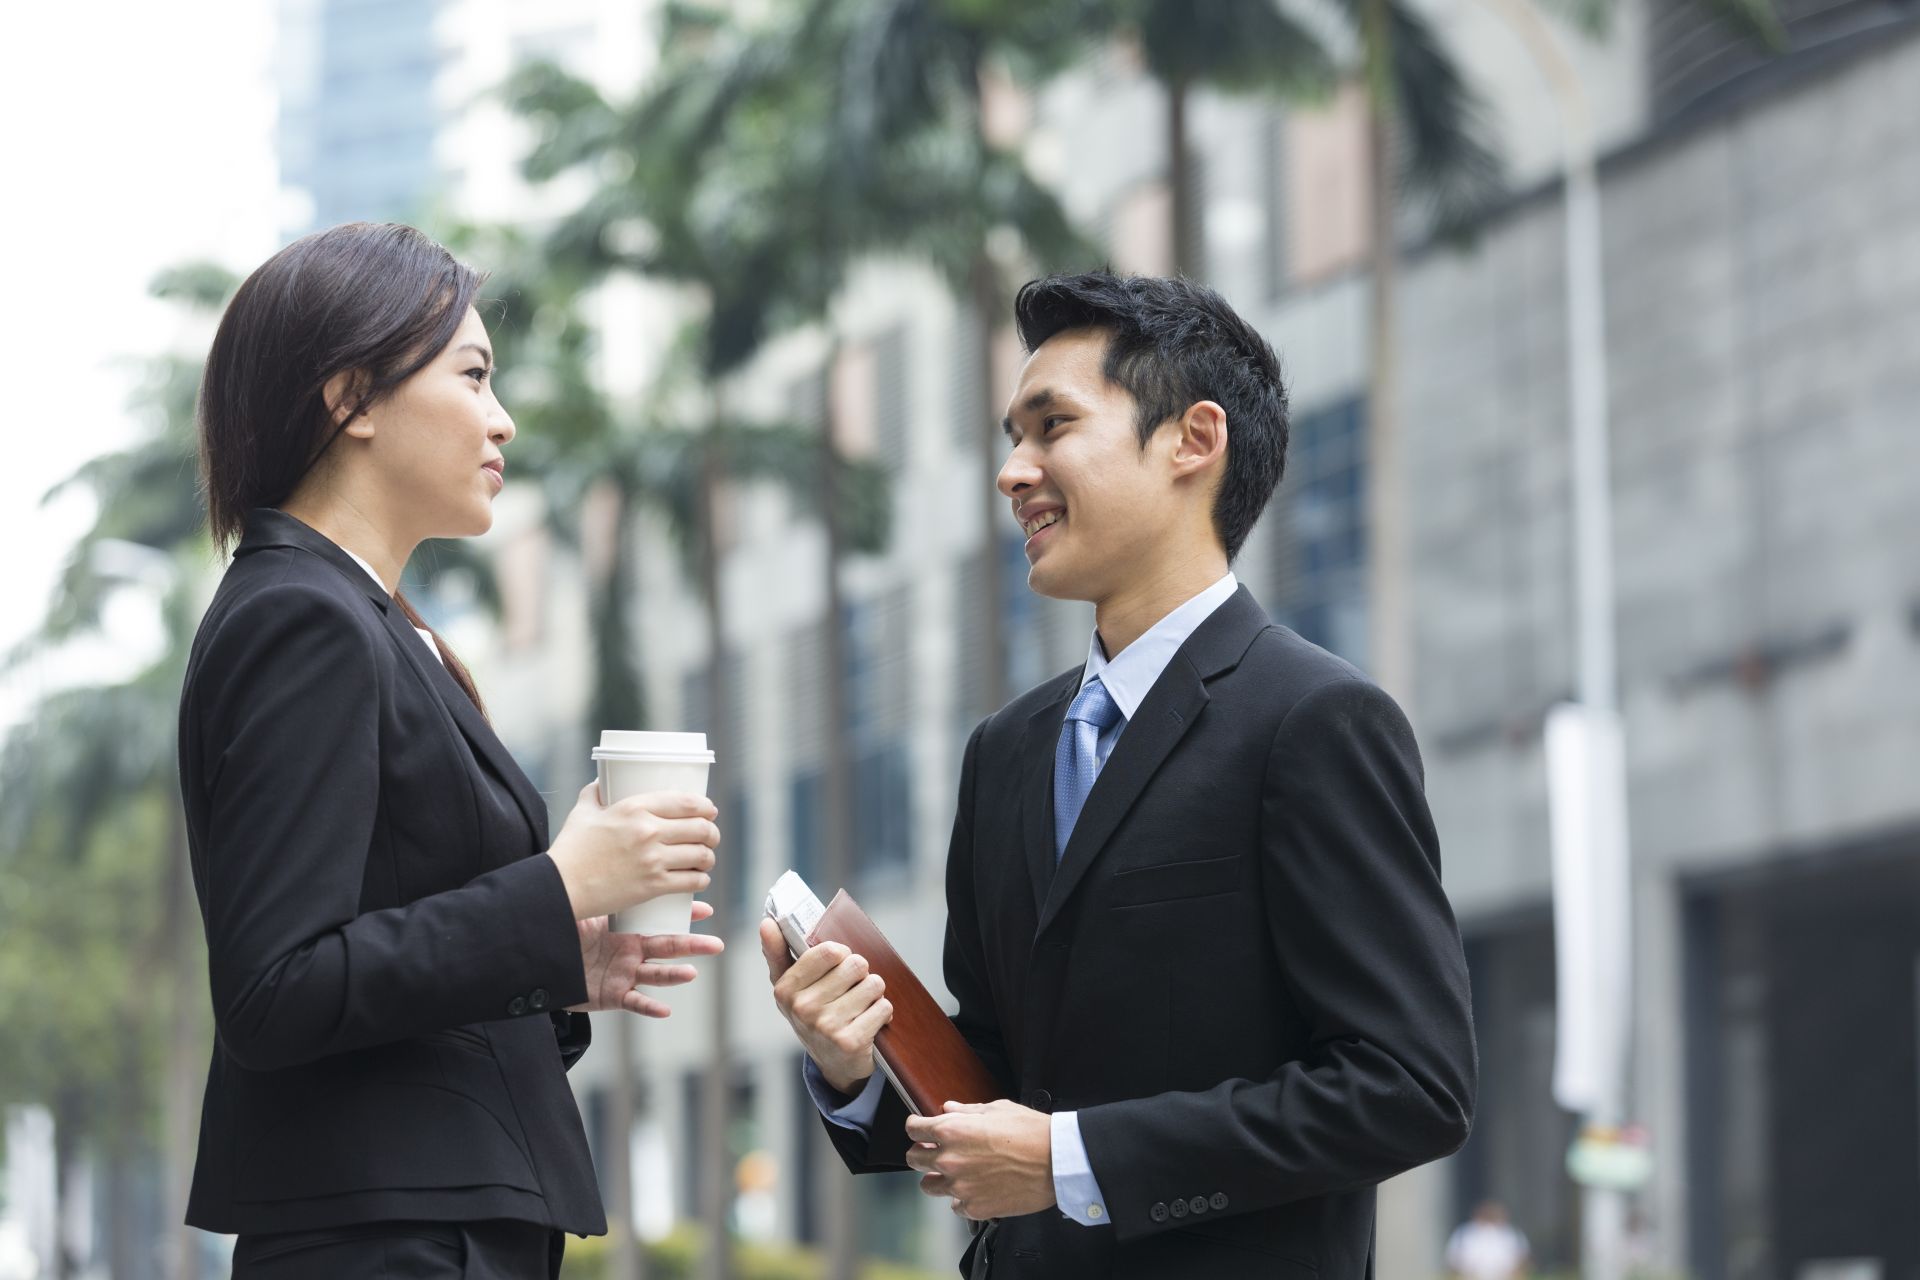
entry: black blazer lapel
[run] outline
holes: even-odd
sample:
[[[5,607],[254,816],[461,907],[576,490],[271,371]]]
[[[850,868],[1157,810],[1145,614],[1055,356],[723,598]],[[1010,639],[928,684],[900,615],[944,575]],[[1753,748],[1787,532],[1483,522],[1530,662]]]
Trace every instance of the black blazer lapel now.
[[[389,609],[385,616],[388,627],[406,658],[427,685],[432,688],[476,753],[484,759],[508,788],[536,836],[540,850],[547,845],[546,807],[543,801],[482,714],[438,658],[427,652],[422,639],[399,609]]]
[[[401,611],[392,607],[392,597],[344,549],[297,518],[275,508],[255,508],[248,513],[244,535],[235,557],[269,547],[290,546],[305,550],[328,563],[365,594],[379,610],[406,660],[440,699],[467,740],[503,780],[536,836],[538,848],[544,850],[548,842],[547,806],[480,712],[437,658],[424,652],[423,642]]]
[[[1052,794],[1052,767],[1058,739],[1067,712],[1080,683],[1080,672],[1064,680],[1060,696],[1044,705],[1029,718],[1020,758],[1023,782],[1022,799],[1022,821],[1023,841],[1036,914],[1043,908],[1055,870]]]
[[[1090,792],[1043,900],[1036,930],[1036,939],[1051,924],[1078,883],[1084,878],[1135,801],[1205,709],[1209,699],[1206,682],[1235,667],[1255,637],[1270,624],[1268,617],[1243,586],[1200,625],[1174,656],[1123,732]],[[1050,800],[1051,758],[1050,753],[1041,786]],[[1055,737],[1066,710],[1063,706],[1054,722]],[[1051,855],[1051,830],[1046,833],[1047,852]]]

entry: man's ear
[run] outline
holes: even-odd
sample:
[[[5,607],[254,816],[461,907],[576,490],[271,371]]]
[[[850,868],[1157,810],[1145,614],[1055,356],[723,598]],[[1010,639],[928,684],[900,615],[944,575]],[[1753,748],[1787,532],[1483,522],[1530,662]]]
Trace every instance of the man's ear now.
[[[364,411],[357,412],[367,385],[367,377],[359,370],[348,370],[334,375],[326,382],[322,393],[334,429],[361,438],[371,438],[374,433],[373,423]]]
[[[1217,402],[1204,400],[1192,404],[1174,425],[1177,433],[1170,459],[1177,477],[1184,477],[1201,473],[1223,461],[1228,447],[1228,428],[1226,412]]]

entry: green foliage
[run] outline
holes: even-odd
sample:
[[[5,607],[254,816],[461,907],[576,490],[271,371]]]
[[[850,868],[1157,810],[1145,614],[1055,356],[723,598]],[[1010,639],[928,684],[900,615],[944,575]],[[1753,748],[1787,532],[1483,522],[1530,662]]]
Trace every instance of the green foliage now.
[[[824,1280],[825,1262],[819,1253],[801,1246],[737,1243],[734,1252],[734,1280]],[[697,1232],[684,1226],[665,1239],[645,1245],[648,1280],[692,1280],[698,1276],[702,1242]],[[584,1240],[568,1239],[561,1280],[614,1280],[607,1271],[611,1250],[607,1236]],[[881,1260],[867,1260],[859,1270],[860,1280],[944,1280],[953,1274],[951,1268],[931,1272]]]

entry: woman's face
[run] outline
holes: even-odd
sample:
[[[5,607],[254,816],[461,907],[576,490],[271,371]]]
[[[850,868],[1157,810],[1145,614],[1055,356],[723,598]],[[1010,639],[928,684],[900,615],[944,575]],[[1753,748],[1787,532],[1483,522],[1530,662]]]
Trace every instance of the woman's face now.
[[[431,361],[346,429],[366,441],[373,473],[389,515],[415,538],[478,536],[492,527],[492,502],[504,484],[503,448],[515,435],[514,424],[492,390],[493,360],[486,328],[477,311],[470,308],[453,338]]]

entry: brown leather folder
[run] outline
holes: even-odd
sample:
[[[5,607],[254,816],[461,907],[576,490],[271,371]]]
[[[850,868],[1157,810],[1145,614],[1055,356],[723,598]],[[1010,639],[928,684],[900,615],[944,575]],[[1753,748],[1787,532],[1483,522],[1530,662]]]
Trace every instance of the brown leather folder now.
[[[945,1102],[984,1103],[1005,1096],[1002,1089],[947,1016],[868,915],[844,889],[837,892],[808,938],[809,944],[836,942],[865,958],[870,971],[879,974],[885,983],[885,997],[893,1006],[893,1018],[876,1036],[876,1050],[890,1080],[915,1115],[940,1115]]]

